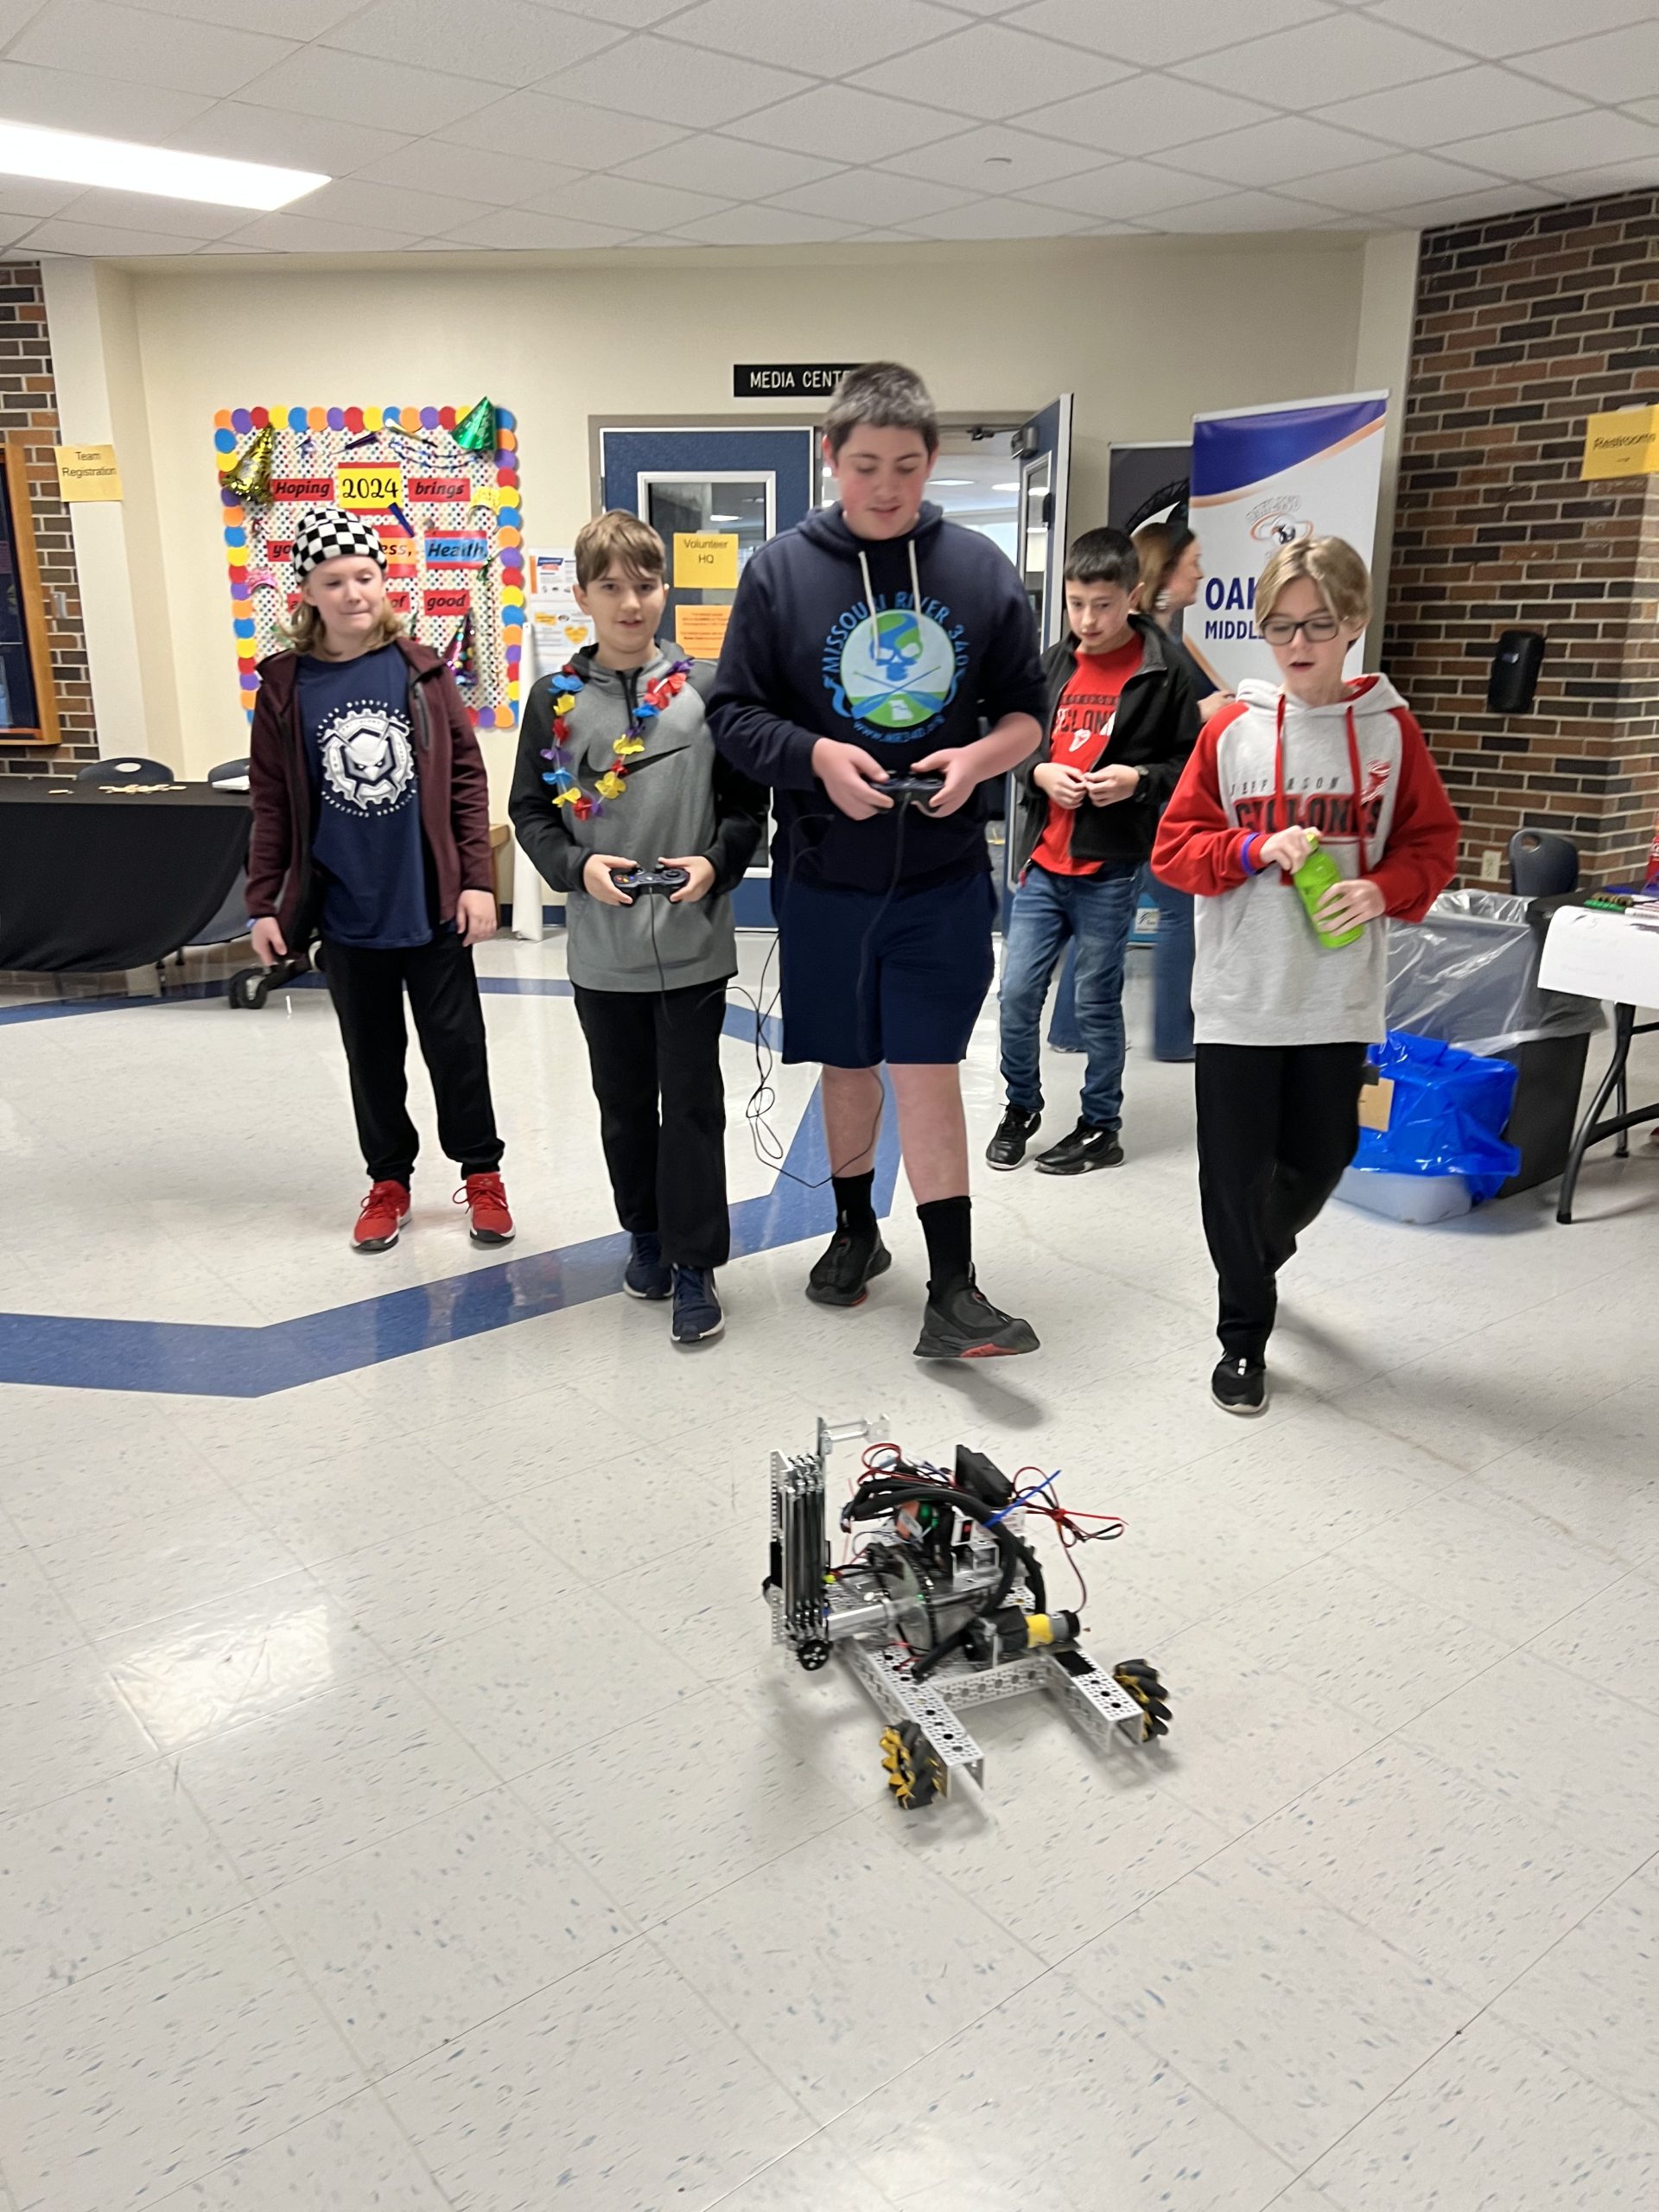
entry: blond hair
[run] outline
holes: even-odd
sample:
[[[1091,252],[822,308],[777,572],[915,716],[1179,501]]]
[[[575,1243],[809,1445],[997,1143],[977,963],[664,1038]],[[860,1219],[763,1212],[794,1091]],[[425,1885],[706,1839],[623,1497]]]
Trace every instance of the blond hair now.
[[[302,654],[312,654],[326,647],[326,632],[321,613],[313,604],[302,598],[286,620],[278,625],[294,651]],[[404,634],[407,626],[403,617],[388,600],[383,601],[365,651],[378,648]]]
[[[1254,617],[1258,627],[1289,584],[1301,576],[1313,581],[1333,617],[1343,626],[1363,628],[1370,620],[1371,607],[1370,581],[1366,563],[1351,545],[1334,536],[1303,537],[1284,546],[1271,556],[1261,574],[1255,590]]]
[[[1132,538],[1140,563],[1143,612],[1154,619],[1169,574],[1193,541],[1195,534],[1189,527],[1160,521],[1149,521],[1133,532]]]
[[[666,556],[662,538],[650,524],[626,510],[610,510],[590,520],[578,531],[574,547],[577,582],[585,588],[619,561],[637,583],[656,582],[665,578]]]

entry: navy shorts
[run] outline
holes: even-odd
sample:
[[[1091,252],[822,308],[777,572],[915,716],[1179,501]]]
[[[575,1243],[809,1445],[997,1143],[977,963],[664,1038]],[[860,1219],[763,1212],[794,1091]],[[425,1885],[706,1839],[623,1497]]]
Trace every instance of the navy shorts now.
[[[988,870],[907,892],[901,887],[891,896],[803,882],[773,883],[773,908],[779,924],[784,1060],[849,1068],[962,1062],[995,973],[992,928],[996,897]]]

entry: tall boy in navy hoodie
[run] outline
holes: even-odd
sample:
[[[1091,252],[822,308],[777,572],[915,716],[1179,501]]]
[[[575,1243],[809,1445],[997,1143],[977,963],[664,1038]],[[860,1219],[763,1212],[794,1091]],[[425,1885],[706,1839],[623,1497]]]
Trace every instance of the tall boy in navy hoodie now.
[[[991,926],[995,904],[979,792],[1040,747],[1045,697],[1034,620],[1015,569],[987,537],[949,524],[922,498],[938,453],[937,415],[921,379],[896,363],[871,363],[842,378],[826,416],[823,451],[842,501],[758,550],[742,573],[709,709],[716,744],[744,773],[774,789],[773,906],[779,932],[785,1059],[822,1063],[825,1129],[838,1215],[835,1238],[810,1271],[806,1295],[824,1305],[856,1306],[890,1262],[873,1209],[874,1158],[887,1065],[897,1103],[904,1160],[928,1247],[929,1294],[916,1356],[952,1360],[1029,1352],[1039,1342],[1029,1324],[1000,1311],[978,1289],[973,1268],[968,1153],[958,1070],[994,973]],[[896,804],[882,789],[891,775],[939,773],[944,787],[931,800]]]

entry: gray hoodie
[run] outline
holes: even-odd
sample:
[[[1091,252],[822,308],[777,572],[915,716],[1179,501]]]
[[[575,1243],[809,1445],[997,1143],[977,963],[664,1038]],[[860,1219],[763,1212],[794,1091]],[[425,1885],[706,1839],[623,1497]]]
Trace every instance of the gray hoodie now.
[[[714,671],[703,664],[642,734],[645,748],[622,797],[585,822],[569,807],[556,807],[545,776],[553,764],[543,756],[552,743],[552,702],[561,688],[557,674],[537,681],[525,703],[509,810],[519,842],[549,885],[566,896],[567,967],[571,982],[594,990],[630,993],[685,988],[729,978],[738,966],[728,893],[742,877],[760,842],[766,818],[766,793],[719,759],[707,728],[702,694]],[[645,669],[620,672],[600,666],[590,646],[575,658],[583,685],[566,718],[572,764],[581,785],[588,790],[613,762],[613,741],[626,733],[642,690],[683,657],[660,642]],[[677,905],[657,895],[637,898],[629,907],[610,907],[593,899],[582,886],[582,866],[594,852],[623,855],[647,868],[666,856],[703,855],[715,869],[715,887],[702,901]]]

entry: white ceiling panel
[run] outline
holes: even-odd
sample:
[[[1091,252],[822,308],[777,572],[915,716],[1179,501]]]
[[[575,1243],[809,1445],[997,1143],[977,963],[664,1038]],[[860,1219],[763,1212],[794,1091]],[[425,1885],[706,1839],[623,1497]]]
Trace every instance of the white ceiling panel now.
[[[841,85],[820,86],[731,126],[731,134],[849,163],[881,161],[926,141],[948,137],[961,128],[958,119],[944,112],[911,107],[901,102]]]
[[[505,86],[525,87],[618,44],[626,35],[619,29],[521,0],[491,0],[486,21],[458,14],[454,0],[378,0],[325,35],[324,46],[366,55],[396,54],[419,62],[440,63],[457,74]]]
[[[363,0],[283,0],[279,8],[271,6],[270,0],[142,0],[146,10],[195,24],[215,24],[227,29],[276,33],[291,41],[309,41],[359,10]]]
[[[1321,123],[1361,132],[1414,149],[1432,148],[1469,135],[1470,117],[1478,115],[1487,131],[1525,125],[1575,111],[1583,105],[1569,93],[1491,65],[1481,64],[1415,84],[1396,87],[1314,110]]]
[[[8,44],[41,10],[41,0],[0,0],[0,48]]]
[[[882,227],[907,225],[915,217],[939,213],[973,196],[961,188],[870,168],[843,171],[829,179],[795,188],[777,196],[773,204],[837,221]]]
[[[1659,20],[1651,20],[1524,56],[1516,67],[1552,86],[1613,105],[1632,96],[1659,92]]]
[[[186,125],[167,136],[165,143],[182,149],[271,163],[337,175],[409,157],[423,142],[359,122],[253,106],[245,103],[226,101],[206,108]],[[467,188],[460,175],[454,172],[457,189]],[[424,181],[416,175],[410,180],[419,187]]]
[[[1271,118],[1271,111],[1262,105],[1205,86],[1148,74],[1034,111],[1021,118],[1023,128],[1122,156],[1145,154]]]
[[[1552,200],[1574,200],[1617,195],[1628,192],[1653,189],[1656,182],[1654,164],[1650,162],[1627,163],[1611,163],[1548,179],[1540,188],[1541,196]]]
[[[293,41],[196,23],[182,35],[152,14],[99,0],[53,0],[11,44],[8,57],[23,64],[120,78],[124,82],[219,97],[230,95],[296,50]]]
[[[202,249],[165,232],[130,230],[111,225],[92,224],[58,219],[44,222],[26,232],[16,243],[27,251],[86,257],[176,255]]]
[[[1385,220],[1396,221],[1403,218],[1413,229],[1485,219],[1545,205],[1560,197],[1552,189],[1510,186],[1494,187],[1484,192],[1425,201],[1392,213]]]
[[[1645,19],[1651,14],[1652,0],[1380,0],[1370,11],[1379,19],[1487,57],[1498,58],[1522,54]]]
[[[520,209],[493,210],[487,219],[461,225],[450,235],[452,246],[469,245],[489,248],[528,250],[613,246],[626,241],[631,234],[625,230]]]
[[[716,127],[738,117],[788,99],[809,81],[803,77],[646,35],[634,37],[601,56],[559,73],[556,82],[545,88],[560,97],[632,116],[636,114],[699,127]]]
[[[1334,208],[1358,213],[1381,213],[1420,201],[1488,189],[1495,181],[1488,173],[1431,155],[1411,152],[1386,158],[1382,161],[1306,176],[1295,182],[1296,194]]]
[[[1161,67],[1319,18],[1333,11],[1329,0],[1248,0],[1248,11],[1239,0],[1179,0],[1179,4],[1155,6],[1106,4],[1106,0],[1038,0],[1017,8],[1008,20],[1017,27],[1147,67]]]
[[[247,210],[121,191],[82,191],[64,213],[67,222],[168,235],[176,240],[175,251],[188,251],[190,245],[223,238],[245,225]]]
[[[48,127],[161,143],[211,105],[208,97],[65,70],[49,70],[0,60],[0,116]]]
[[[686,137],[685,127],[634,116],[622,124],[614,111],[588,106],[534,91],[514,93],[444,128],[436,134],[441,139],[494,150],[523,147],[536,158],[582,169],[608,168],[626,159],[664,148]]]
[[[980,194],[1027,191],[1059,177],[1077,174],[1098,163],[1097,151],[993,124],[927,145],[906,149],[881,162],[880,167]]]
[[[744,142],[714,133],[703,133],[620,164],[615,174],[746,200],[760,200],[836,173],[836,164],[823,159]]]
[[[327,48],[315,45],[303,48],[242,87],[241,97],[252,105],[321,114],[351,122],[361,116],[367,91],[362,64]],[[485,106],[492,98],[492,87],[478,81],[383,56],[373,64],[372,105],[374,114],[393,118],[414,137],[437,130]]]
[[[384,168],[378,156],[372,155],[355,165],[360,175],[378,181],[385,176],[427,194],[447,194],[499,207],[542,202],[561,188],[575,182],[585,172],[575,168],[524,159],[505,152],[459,147],[448,142],[428,138],[412,143],[398,157],[394,168]]]
[[[683,9],[684,0],[560,0],[566,11],[632,30],[648,29]]]
[[[289,212],[309,220],[331,222],[354,228],[370,226],[420,237],[440,229],[448,230],[465,219],[485,219],[493,213],[489,203],[426,192],[369,177],[340,179],[290,204]]]
[[[412,227],[404,232],[370,224],[334,222],[280,211],[260,215],[230,235],[258,245],[269,245],[284,251],[320,253],[390,251],[413,241],[422,234]]]
[[[1116,81],[1132,73],[1126,65],[1057,48],[1052,42],[995,23],[978,24],[939,41],[861,71],[847,79],[855,86],[991,122],[1052,102],[1058,89],[1081,90]]]
[[[1091,227],[1087,218],[1006,200],[986,200],[912,222],[909,226],[923,235],[938,239],[978,240],[1064,236]]]
[[[674,39],[817,76],[830,76],[878,61],[962,28],[961,14],[928,0],[811,0],[811,5],[755,6],[754,0],[703,0],[676,16],[669,28]]]
[[[1319,170],[1374,160],[1389,149],[1386,144],[1349,130],[1340,130],[1325,122],[1295,116],[1282,117],[1218,137],[1180,146],[1176,160],[1198,175],[1249,187],[1262,186]]]
[[[718,215],[702,218],[683,226],[676,235],[685,240],[714,245],[760,245],[825,242],[843,238],[857,226],[771,206],[749,205],[728,210]]]
[[[1218,225],[1205,206],[1175,209],[1158,219],[1158,228],[1177,233],[1205,233],[1220,228],[1231,231],[1257,232],[1301,229],[1323,219],[1323,211],[1300,201],[1267,193],[1246,192],[1232,196],[1224,211],[1224,225]]]
[[[1096,219],[1135,222],[1160,210],[1200,202],[1214,203],[1236,196],[1228,186],[1146,162],[1124,162],[1045,187],[1022,198]]]
[[[1556,175],[1575,168],[1603,166],[1610,162],[1643,162],[1650,164],[1651,181],[1659,185],[1659,130],[1630,118],[1604,109],[1512,130],[1468,137],[1448,144],[1446,153],[1513,178],[1533,180]]]
[[[569,214],[578,220],[599,224],[626,232],[669,231],[705,214],[715,213],[728,201],[702,193],[606,174],[589,175],[575,185],[528,200],[524,204],[536,212],[556,215]]]
[[[28,218],[32,221],[59,214],[83,195],[82,186],[0,175],[0,216],[7,219]]]
[[[1458,56],[1447,49],[1351,10],[1258,39],[1229,51],[1173,65],[1175,74],[1283,105],[1303,105],[1308,87],[1318,87],[1322,103],[1424,79],[1458,67]],[[1299,100],[1287,99],[1294,86],[1302,95]]]

